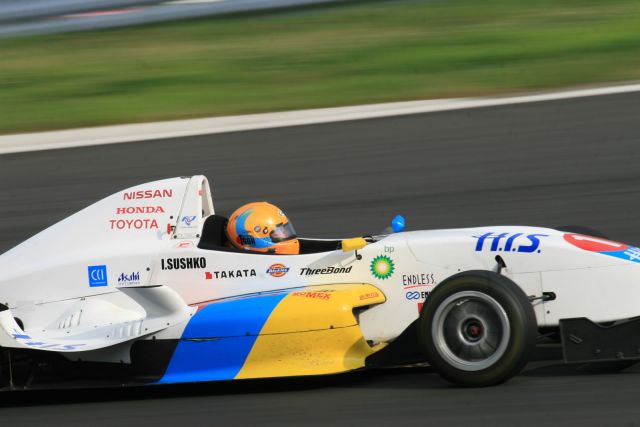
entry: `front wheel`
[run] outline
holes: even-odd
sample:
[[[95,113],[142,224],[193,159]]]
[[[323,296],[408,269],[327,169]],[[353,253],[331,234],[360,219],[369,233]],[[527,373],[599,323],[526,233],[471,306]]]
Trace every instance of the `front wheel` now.
[[[500,274],[488,271],[468,271],[450,277],[434,289],[423,306],[418,323],[418,342],[434,370],[451,382],[465,386],[488,386],[501,383],[515,375],[524,367],[535,346],[537,334],[537,324],[532,305],[522,290],[513,282]]]

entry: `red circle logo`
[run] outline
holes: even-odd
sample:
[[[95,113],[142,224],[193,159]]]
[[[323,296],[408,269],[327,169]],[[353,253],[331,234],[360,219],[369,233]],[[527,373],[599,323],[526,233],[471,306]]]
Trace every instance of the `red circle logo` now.
[[[564,239],[569,243],[581,249],[594,252],[612,252],[626,250],[631,246],[625,244],[600,238],[578,234],[565,234]]]

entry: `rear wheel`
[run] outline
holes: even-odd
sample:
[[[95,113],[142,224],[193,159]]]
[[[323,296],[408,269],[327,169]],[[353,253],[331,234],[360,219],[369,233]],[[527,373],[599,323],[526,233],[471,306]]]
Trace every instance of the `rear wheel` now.
[[[489,271],[469,271],[452,276],[434,289],[425,303],[418,322],[418,342],[434,370],[451,382],[465,386],[488,386],[501,383],[515,375],[524,367],[535,345],[537,333],[537,324],[532,305],[522,290],[508,278]]]

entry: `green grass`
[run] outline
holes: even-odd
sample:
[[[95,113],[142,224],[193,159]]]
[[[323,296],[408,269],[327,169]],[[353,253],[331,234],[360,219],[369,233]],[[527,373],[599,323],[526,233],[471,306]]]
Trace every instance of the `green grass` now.
[[[0,133],[5,133],[109,124],[406,100],[499,93],[606,82],[640,79],[640,2],[636,0],[591,1],[587,0],[394,0],[345,3],[341,5],[262,14],[239,15],[99,32],[0,40]]]

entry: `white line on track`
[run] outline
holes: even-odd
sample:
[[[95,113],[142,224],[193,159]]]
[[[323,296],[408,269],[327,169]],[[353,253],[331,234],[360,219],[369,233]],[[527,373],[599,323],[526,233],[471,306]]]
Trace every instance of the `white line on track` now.
[[[388,117],[415,114],[548,101],[636,92],[640,92],[640,83],[623,85],[558,91],[502,97],[444,99],[390,103],[282,112],[149,123],[120,125],[35,133],[0,136],[0,154],[81,147],[202,135],[283,127]]]

